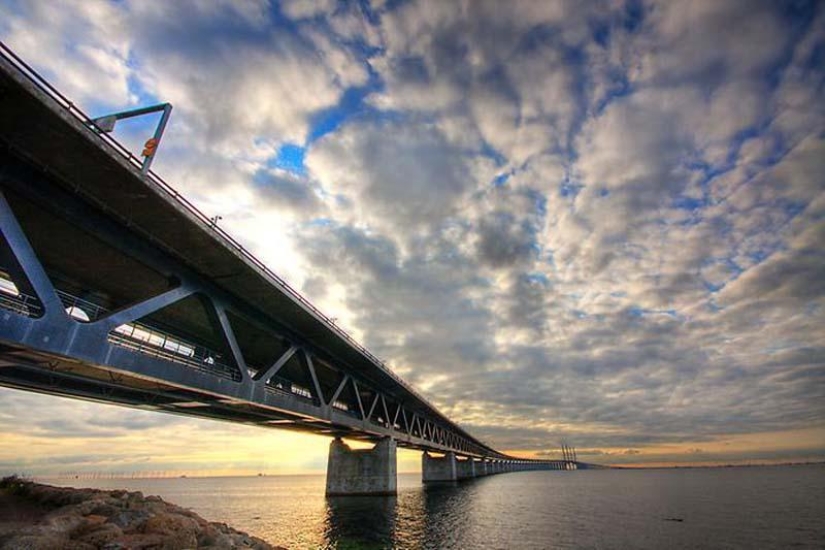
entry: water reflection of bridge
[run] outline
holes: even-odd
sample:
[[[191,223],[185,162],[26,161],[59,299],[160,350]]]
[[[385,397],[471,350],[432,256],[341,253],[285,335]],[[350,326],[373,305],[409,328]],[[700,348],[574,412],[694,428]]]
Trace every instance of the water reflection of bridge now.
[[[485,444],[439,412],[430,403],[155,174],[141,172],[141,162],[2,45],[0,54],[0,320],[0,385],[179,414],[311,432],[335,437],[330,450],[327,490],[331,493],[395,493],[395,446],[422,450],[425,481],[452,480],[523,469],[574,469],[580,464],[574,460],[528,460],[506,455]],[[378,442],[372,451],[350,450],[341,437]]]

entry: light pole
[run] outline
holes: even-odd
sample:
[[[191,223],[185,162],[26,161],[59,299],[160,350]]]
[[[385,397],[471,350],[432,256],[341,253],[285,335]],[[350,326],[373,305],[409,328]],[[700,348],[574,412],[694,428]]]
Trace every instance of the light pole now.
[[[113,131],[117,121],[162,111],[162,115],[153,137],[147,140],[142,151],[143,160],[140,171],[144,174],[148,173],[151,164],[157,151],[159,145],[167,123],[171,113],[172,106],[169,102],[152,106],[124,111],[92,119],[93,128],[102,133],[109,133]]]

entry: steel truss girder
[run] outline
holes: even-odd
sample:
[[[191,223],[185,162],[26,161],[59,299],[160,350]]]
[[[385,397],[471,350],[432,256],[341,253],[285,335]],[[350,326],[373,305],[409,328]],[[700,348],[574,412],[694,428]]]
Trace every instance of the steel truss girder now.
[[[4,321],[0,326],[0,340],[25,348],[45,357],[57,357],[102,369],[115,375],[124,374],[198,392],[215,400],[227,400],[264,411],[283,412],[326,423],[328,433],[374,437],[393,437],[402,445],[439,452],[460,451],[481,456],[490,454],[488,450],[449,443],[450,438],[435,438],[435,429],[450,435],[453,430],[420,419],[420,412],[407,409],[400,399],[392,422],[386,396],[320,350],[313,348],[292,331],[255,311],[181,264],[154,243],[147,242],[133,231],[107,217],[76,196],[46,182],[29,168],[15,165],[8,156],[0,169],[0,231],[44,308],[44,316],[35,318],[0,309]],[[79,322],[68,315],[45,269],[30,244],[2,191],[8,188],[89,232],[126,254],[162,273],[171,274],[179,282],[177,286],[141,301],[126,306],[90,322]],[[117,327],[133,322],[194,295],[202,296],[217,320],[218,330],[228,346],[240,380],[229,380],[158,357],[153,357],[112,344],[108,334]],[[266,369],[251,376],[227,312],[245,318],[290,342],[290,349]],[[290,358],[296,353],[312,378],[313,402],[267,390],[267,383]],[[312,360],[319,355],[343,373],[343,380],[330,400],[324,398]],[[332,405],[349,383],[354,389],[360,418],[338,411]],[[364,414],[359,388],[369,388],[375,395],[368,414]],[[380,400],[383,423],[377,424],[372,418]],[[199,410],[193,409],[181,413],[199,416]],[[404,421],[395,429],[399,417]],[[453,433],[453,440],[463,440]]]

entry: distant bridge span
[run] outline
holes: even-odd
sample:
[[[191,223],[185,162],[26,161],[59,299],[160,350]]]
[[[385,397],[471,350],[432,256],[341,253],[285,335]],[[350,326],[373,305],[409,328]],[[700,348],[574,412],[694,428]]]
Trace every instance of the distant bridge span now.
[[[395,445],[422,450],[426,480],[451,479],[515,469],[571,469],[584,465],[572,460],[554,461],[526,460],[496,451],[450,420],[186,200],[154,173],[142,174],[139,161],[0,43],[0,358],[0,385],[166,412],[378,442],[373,454],[383,452],[395,472]],[[331,472],[362,468],[372,454],[349,451],[337,438],[330,448],[329,493],[394,492],[393,487],[345,483],[330,489]],[[443,460],[425,452],[444,454]]]

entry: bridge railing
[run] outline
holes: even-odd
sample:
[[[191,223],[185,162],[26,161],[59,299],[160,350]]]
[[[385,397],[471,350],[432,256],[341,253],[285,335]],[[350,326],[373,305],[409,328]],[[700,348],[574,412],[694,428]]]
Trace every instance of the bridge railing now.
[[[73,295],[61,290],[56,289],[57,294],[70,316],[82,322],[88,322],[97,320],[108,312],[106,308],[96,303]]]
[[[159,190],[182,206],[202,224],[203,228],[219,236],[224,242],[257,268],[292,298],[301,304],[322,322],[330,330],[342,338],[413,396],[435,413],[437,408],[389,368],[387,364],[371,352],[291,286],[268,267],[228,233],[220,227],[156,173],[151,170],[144,177]],[[0,41],[0,55],[27,77],[34,85],[53,99],[69,113],[86,126],[99,139],[118,153],[139,171],[142,167],[142,160],[135,155],[108,133],[102,132],[89,116],[54,87],[33,68]],[[467,433],[456,423],[442,416],[446,421]],[[492,448],[476,439],[483,447]]]
[[[30,317],[40,317],[43,313],[43,307],[39,300],[34,296],[21,292],[19,288],[15,285],[8,275],[5,267],[0,264],[0,308],[12,311],[16,313]]]
[[[150,356],[168,360],[194,369],[238,382],[241,380],[241,373],[236,369],[220,360],[221,354],[202,346],[181,340],[179,338],[138,323],[132,323],[120,326],[108,334],[109,343]]]
[[[13,294],[0,291],[0,308],[6,309],[25,316],[32,317],[39,317],[42,313],[43,309],[39,301],[35,297],[22,293]]]

